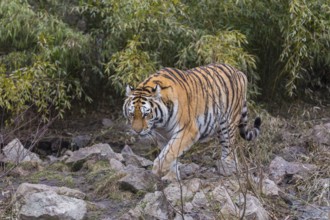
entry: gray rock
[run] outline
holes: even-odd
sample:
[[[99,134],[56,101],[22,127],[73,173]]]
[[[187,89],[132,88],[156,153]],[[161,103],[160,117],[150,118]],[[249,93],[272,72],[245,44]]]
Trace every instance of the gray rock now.
[[[295,160],[300,156],[305,155],[308,153],[307,149],[305,147],[297,146],[291,146],[289,147],[285,147],[281,152],[280,156],[281,156],[286,160],[290,162],[294,161]]]
[[[181,200],[181,197],[184,201],[188,201],[191,200],[196,192],[200,189],[201,185],[201,180],[196,178],[193,179],[179,182],[173,182],[167,186],[164,190],[164,194],[165,194],[167,199],[172,202],[174,203]]]
[[[268,220],[268,214],[262,206],[258,199],[248,194],[245,201],[243,196],[238,194],[235,190],[226,185],[232,185],[232,181],[228,182],[225,180],[210,183],[206,181],[196,178],[193,179],[177,182],[173,182],[166,187],[162,192],[158,191],[146,194],[143,200],[134,208],[120,218],[121,220],[136,219],[170,219],[170,217],[176,219],[218,219],[221,212],[221,217],[225,219],[237,219],[242,217],[244,204],[246,201],[246,209],[244,215],[244,219],[249,219]],[[173,210],[182,210],[181,201],[184,201],[183,207],[184,211],[184,216]],[[134,168],[138,170],[142,168]]]
[[[275,182],[267,178],[263,178],[261,185],[262,187],[262,193],[267,196],[279,196],[280,189]],[[259,187],[260,182],[260,178],[256,177],[252,177],[253,180],[257,187]]]
[[[29,194],[24,198],[24,202],[19,206],[20,208],[18,214],[20,219],[29,220],[39,219],[70,220],[79,220],[84,218],[87,212],[86,204],[84,200],[69,197],[67,196],[59,195],[53,191],[45,191],[43,192],[38,192]]]
[[[181,198],[185,201],[186,201],[192,198],[194,193],[188,190],[186,185],[181,184],[181,187],[179,183],[175,182],[167,186],[164,190],[164,194],[166,195],[166,199],[173,203],[174,203],[181,200]]]
[[[32,193],[47,191],[53,191],[58,194],[60,195],[64,195],[69,197],[73,197],[79,199],[84,199],[86,195],[82,192],[78,190],[65,187],[53,187],[42,184],[37,184],[23,183],[17,188],[16,195],[18,197],[23,197],[27,194]]]
[[[153,189],[153,186],[156,182],[157,177],[148,170],[146,170],[142,168],[138,168],[131,165],[129,165],[122,171],[127,174],[126,175],[118,181],[119,185],[121,189],[130,191],[134,193],[138,192],[139,191],[149,191]]]
[[[128,145],[125,145],[121,152],[122,155],[127,166],[128,165],[132,165],[138,167],[142,167],[146,168],[146,167],[154,165],[153,164],[153,162],[147,159],[140,156],[136,155]]]
[[[150,193],[146,194],[144,198],[138,204],[135,208],[130,210],[125,216],[126,218],[124,219],[140,219],[138,218],[146,219],[150,219],[165,220],[170,219],[169,216],[171,216],[173,211],[172,211],[167,202],[161,191],[155,191],[154,193]]]
[[[91,140],[91,136],[89,135],[79,135],[74,137],[73,136],[71,143],[72,146],[75,147],[81,148],[85,147],[89,144]]]
[[[202,209],[201,208],[205,209],[209,206],[209,202],[204,192],[202,191],[198,192],[194,195],[194,197],[192,201],[192,205],[198,209]]]
[[[246,202],[246,209],[244,215],[245,218],[243,219],[264,220],[270,219],[267,212],[263,207],[259,200],[255,197],[248,194],[247,193],[246,198],[245,200],[243,194],[240,194],[238,204],[239,202],[239,206],[242,206],[244,202],[245,204]],[[240,217],[243,213],[243,211],[241,208],[240,213]]]
[[[46,185],[40,184],[36,184],[22,183],[18,188],[15,196],[16,200],[14,205],[18,210],[19,219],[23,219],[27,220],[31,219],[42,219],[75,220],[84,219],[86,215],[87,211],[87,206],[84,200],[82,200],[86,195],[78,190],[72,189],[65,187],[51,187]]]
[[[196,173],[200,168],[200,166],[194,163],[190,163],[188,164],[182,164],[179,166],[180,174],[180,175],[182,179],[186,179],[187,177],[194,176]]]
[[[329,220],[330,214],[330,207],[328,206],[307,205],[306,205],[302,205],[297,207],[297,218],[300,220]]]
[[[324,144],[330,146],[330,122],[323,124],[314,126],[312,130],[312,138],[316,143],[320,144]]]
[[[298,163],[296,162],[289,162],[285,161],[282,157],[277,156],[270,164],[269,168],[270,172],[270,178],[277,184],[278,184],[283,180],[286,175],[301,174],[299,175],[307,174],[316,169],[318,167],[315,165]]]
[[[82,148],[76,151],[72,152],[71,156],[64,162],[73,166],[74,170],[79,170],[82,166],[83,163],[91,157],[97,155],[101,158],[114,158],[120,161],[123,160],[122,156],[119,154],[114,152],[110,146],[111,145],[105,144],[95,144],[94,146]]]
[[[188,214],[184,214],[183,217],[183,219],[181,215],[177,214],[174,219],[175,220],[194,220],[194,218]]]
[[[278,196],[279,194],[280,189],[279,188],[275,183],[275,182],[269,179],[264,179],[262,182],[262,192],[267,196]]]
[[[103,118],[102,120],[102,124],[104,128],[108,128],[113,126],[114,124],[112,120],[107,118]]]
[[[114,158],[110,158],[109,162],[110,164],[110,168],[114,170],[114,171],[121,172],[126,172],[124,171],[125,167],[120,161]]]
[[[42,162],[38,155],[24,148],[24,147],[18,139],[16,138],[9,143],[3,148],[3,152],[7,160],[17,164],[22,162],[29,161],[33,161],[41,163]]]
[[[219,202],[219,206],[221,207],[221,214],[222,212],[224,216],[238,216],[237,213],[237,208],[233,202],[233,199],[235,199],[234,193],[229,189],[221,185],[222,186],[217,186],[211,193],[212,198],[214,203],[215,201]]]

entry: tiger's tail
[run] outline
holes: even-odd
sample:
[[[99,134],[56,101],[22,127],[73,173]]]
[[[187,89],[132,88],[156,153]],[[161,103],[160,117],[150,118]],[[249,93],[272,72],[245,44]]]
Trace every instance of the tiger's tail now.
[[[239,126],[240,136],[244,139],[248,141],[250,141],[256,139],[260,132],[261,121],[260,117],[257,117],[254,122],[254,127],[250,130],[247,129],[247,123],[248,119],[247,114],[248,113],[247,108],[246,102],[245,100],[244,105],[242,111],[242,113]]]

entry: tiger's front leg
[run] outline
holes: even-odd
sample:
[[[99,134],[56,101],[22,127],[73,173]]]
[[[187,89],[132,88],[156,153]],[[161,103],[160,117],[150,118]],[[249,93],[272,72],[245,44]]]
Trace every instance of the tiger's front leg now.
[[[182,130],[171,138],[167,145],[163,148],[161,152],[155,160],[153,166],[152,172],[159,176],[163,176],[161,180],[167,180],[172,181],[176,179],[180,179],[180,175],[178,169],[177,158],[181,156],[183,152],[187,151],[199,138],[198,134],[197,129],[184,129]]]

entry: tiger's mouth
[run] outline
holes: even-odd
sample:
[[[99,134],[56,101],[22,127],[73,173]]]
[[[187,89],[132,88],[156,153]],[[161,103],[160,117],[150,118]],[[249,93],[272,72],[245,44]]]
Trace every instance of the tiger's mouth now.
[[[137,132],[133,130],[131,130],[131,134],[136,135],[140,137],[144,137],[149,136],[153,133],[152,132],[151,130],[144,130],[140,132]]]

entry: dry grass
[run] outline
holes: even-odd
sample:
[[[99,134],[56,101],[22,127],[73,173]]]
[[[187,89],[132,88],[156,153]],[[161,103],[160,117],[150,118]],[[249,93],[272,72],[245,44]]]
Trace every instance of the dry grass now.
[[[234,147],[237,152],[240,168],[236,178],[239,182],[241,192],[248,190],[254,194],[262,203],[273,219],[280,219],[288,217],[294,218],[297,214],[294,210],[290,208],[292,202],[296,203],[300,206],[309,205],[313,207],[330,205],[330,194],[329,190],[330,180],[330,154],[328,147],[316,144],[312,140],[311,128],[325,120],[330,121],[329,108],[325,106],[320,107],[302,104],[283,107],[280,112],[271,114],[264,110],[252,108],[250,119],[251,123],[255,115],[262,117],[261,135],[256,141],[247,142],[238,137]],[[313,164],[317,166],[317,170],[307,177],[302,177],[295,175],[291,182],[281,185],[282,192],[288,200],[278,197],[267,197],[261,192],[262,185],[253,181],[251,177],[257,177],[261,180],[267,177],[269,164],[276,155],[281,155],[285,154],[283,149],[293,146],[299,146],[306,150],[306,154],[302,154],[294,156],[293,162]],[[202,166],[206,166],[210,167],[214,166],[214,156],[220,154],[221,150],[216,140],[201,144],[195,144],[192,149],[185,154],[183,158],[183,163],[195,162]]]
[[[94,163],[91,161],[90,163],[86,162],[85,167],[88,169],[88,173],[86,175],[86,179],[89,183],[93,185],[93,190],[98,199],[107,199],[119,200],[121,201],[125,199],[128,200],[133,197],[133,194],[129,192],[125,192],[120,190],[118,184],[117,185],[118,180],[122,178],[126,174],[117,173],[109,168],[109,162],[100,160]]]

